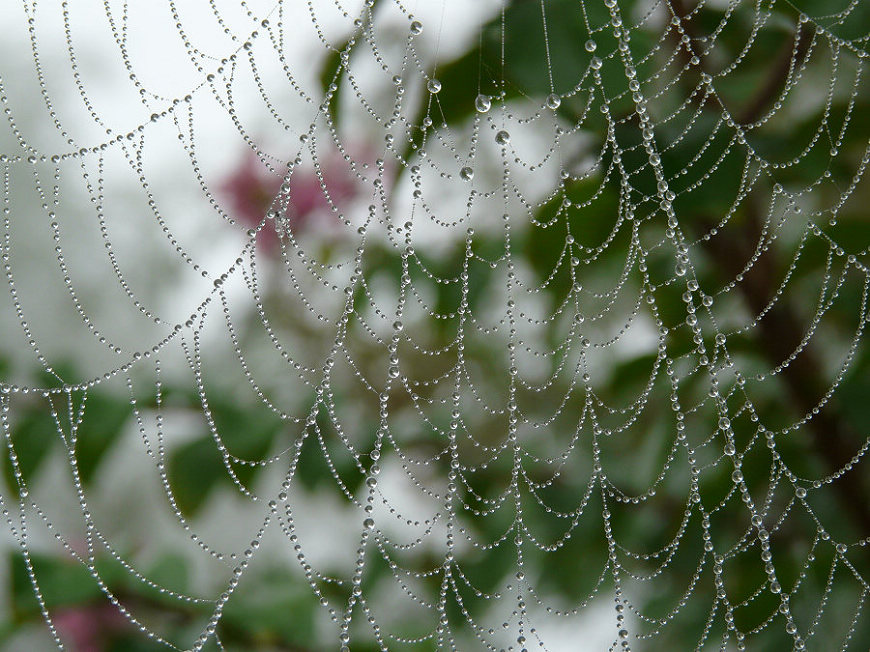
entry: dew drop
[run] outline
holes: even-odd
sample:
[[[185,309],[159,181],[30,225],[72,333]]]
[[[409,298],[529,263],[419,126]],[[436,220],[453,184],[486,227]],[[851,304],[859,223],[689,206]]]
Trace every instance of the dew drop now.
[[[460,171],[460,178],[466,181],[471,181],[474,176],[474,172],[471,167],[465,166]]]
[[[478,94],[475,100],[475,106],[476,110],[480,113],[485,113],[489,111],[491,107],[491,99],[488,95],[482,94]]]
[[[427,89],[430,93],[436,94],[441,91],[442,86],[441,82],[437,79],[433,78],[428,81],[427,85]]]

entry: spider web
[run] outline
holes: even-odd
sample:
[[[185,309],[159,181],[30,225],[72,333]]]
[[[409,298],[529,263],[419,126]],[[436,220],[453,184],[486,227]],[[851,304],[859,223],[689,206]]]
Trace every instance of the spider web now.
[[[116,611],[154,643],[175,649],[224,649],[221,618],[264,554],[290,567],[327,617],[326,644],[347,649],[558,649],[565,637],[604,631],[610,649],[678,647],[833,649],[866,645],[868,512],[861,478],[868,423],[849,416],[866,400],[867,229],[860,221],[867,163],[865,3],[806,6],[784,2],[625,2],[614,0],[414,4],[397,0],[144,6],[106,3],[29,3],[3,10],[10,56],[0,79],[6,127],[0,156],[3,184],[4,341],[15,361],[1,387],[2,429],[15,489],[2,495],[3,513],[54,641],[65,646],[32,551],[53,550],[78,562]],[[113,523],[83,479],[89,421],[100,391],[127,398],[122,439],[138,447],[136,481],[162,495],[161,517],[142,525]],[[182,504],[190,483],[170,460],[198,427],[235,494],[203,516],[188,515]],[[194,552],[213,582],[192,595],[150,578],[132,551],[126,529]],[[202,614],[189,640],[172,640],[158,620],[117,595],[99,557],[112,557],[131,581]],[[23,412],[50,415],[66,473],[66,490],[44,493],[22,465]],[[240,411],[226,416],[226,396]]]

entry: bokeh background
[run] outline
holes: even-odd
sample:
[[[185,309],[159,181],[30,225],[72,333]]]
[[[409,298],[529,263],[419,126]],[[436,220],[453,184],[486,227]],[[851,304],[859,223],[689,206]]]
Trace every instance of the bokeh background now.
[[[107,599],[106,588],[134,618],[182,650],[196,642],[252,539],[258,546],[216,629],[225,650],[338,650],[338,629],[305,579],[305,564],[345,581],[353,573],[363,514],[346,496],[364,497],[373,463],[381,466],[375,521],[384,540],[409,541],[431,530],[401,561],[420,574],[444,562],[446,530],[433,495],[414,489],[398,444],[371,458],[380,422],[378,402],[353,373],[385,382],[389,340],[409,241],[417,261],[407,272],[418,293],[402,320],[407,339],[434,351],[452,346],[462,301],[479,320],[465,340],[468,379],[484,402],[506,403],[511,365],[525,384],[519,389],[524,478],[515,479],[512,456],[491,453],[506,446],[508,415],[491,415],[468,393],[463,395],[461,460],[475,469],[461,486],[460,526],[492,548],[456,547],[457,564],[480,591],[509,597],[489,602],[473,592],[445,607],[459,650],[539,648],[554,650],[687,649],[868,649],[870,628],[864,613],[870,514],[864,454],[870,421],[870,363],[863,338],[868,272],[866,52],[870,7],[866,2],[619,1],[687,250],[674,251],[607,2],[566,0],[294,3],[9,3],[0,8],[1,151],[7,213],[3,244],[9,289],[0,299],[0,365],[6,402],[3,553],[0,569],[0,648],[48,651],[56,646],[41,609],[68,650],[161,650]],[[456,357],[424,355],[401,340],[401,370],[428,408],[395,391],[388,421],[404,456],[432,461],[415,469],[419,483],[437,493],[446,489],[451,458],[441,453],[451,424],[451,383],[424,382],[449,374]],[[362,592],[387,629],[416,642],[378,642],[357,606],[350,649],[450,649],[437,635],[439,616],[398,591],[390,567],[372,555]],[[287,359],[321,370],[337,331],[317,315],[340,316],[363,224],[367,238],[347,345],[356,368],[336,361],[329,398],[354,445],[339,437],[325,408],[313,412],[318,431],[301,445],[289,498],[278,497],[316,395],[316,383]],[[510,249],[520,280],[541,290],[515,299],[523,351],[508,357],[507,314],[504,213],[511,215]],[[542,542],[562,541],[552,552],[524,546],[524,580],[517,577],[516,511]],[[300,561],[269,500],[293,505],[293,523],[308,558]],[[437,602],[442,575],[406,579],[411,591]],[[324,597],[341,608],[350,587],[317,580]],[[519,507],[488,508],[514,482]],[[540,597],[511,614],[524,581]],[[399,103],[403,120],[392,132],[378,119]],[[620,542],[621,593],[616,593],[611,541]],[[462,608],[502,631],[474,631]],[[762,507],[764,525],[752,521],[749,500]],[[769,539],[775,568],[759,554]],[[21,388],[61,388],[48,397]],[[432,282],[466,273],[468,282]],[[583,417],[594,393],[596,418]],[[481,193],[468,208],[470,184]]]

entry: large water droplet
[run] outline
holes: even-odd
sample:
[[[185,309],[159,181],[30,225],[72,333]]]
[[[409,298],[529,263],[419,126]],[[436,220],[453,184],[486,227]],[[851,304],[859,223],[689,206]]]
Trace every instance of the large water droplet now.
[[[496,133],[495,139],[496,143],[502,146],[507,145],[510,141],[510,135],[506,130],[501,130]]]
[[[441,82],[437,79],[433,78],[428,81],[427,86],[428,91],[433,94],[437,94],[441,90],[442,86]]]
[[[415,20],[411,22],[410,27],[411,34],[418,35],[423,32],[423,26],[421,22]]]
[[[547,106],[554,111],[560,107],[562,101],[560,96],[554,93],[548,95],[546,101]]]
[[[475,107],[477,111],[481,113],[485,113],[489,111],[491,107],[491,99],[488,95],[482,94],[478,94],[475,100]]]
[[[467,181],[471,181],[474,176],[474,172],[471,167],[465,166],[460,171],[460,176],[463,180]]]
[[[597,49],[597,44],[594,40],[590,39],[586,41],[585,46],[586,51],[591,53],[596,51],[595,50]]]

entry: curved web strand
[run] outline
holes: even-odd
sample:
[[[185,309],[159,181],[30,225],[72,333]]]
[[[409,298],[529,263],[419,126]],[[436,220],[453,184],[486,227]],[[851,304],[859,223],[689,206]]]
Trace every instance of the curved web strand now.
[[[0,401],[7,474],[0,503],[49,644],[63,648],[71,637],[53,573],[76,573],[111,610],[112,625],[169,649],[231,649],[236,606],[269,583],[269,566],[319,628],[299,649],[569,650],[583,636],[592,649],[866,649],[870,513],[866,505],[868,268],[866,2],[564,0],[465,2],[211,0],[202,6],[22,2],[1,11],[0,83],[4,282]],[[144,551],[160,548],[205,571],[193,589],[165,578]],[[56,456],[64,490],[42,488],[42,460]]]

